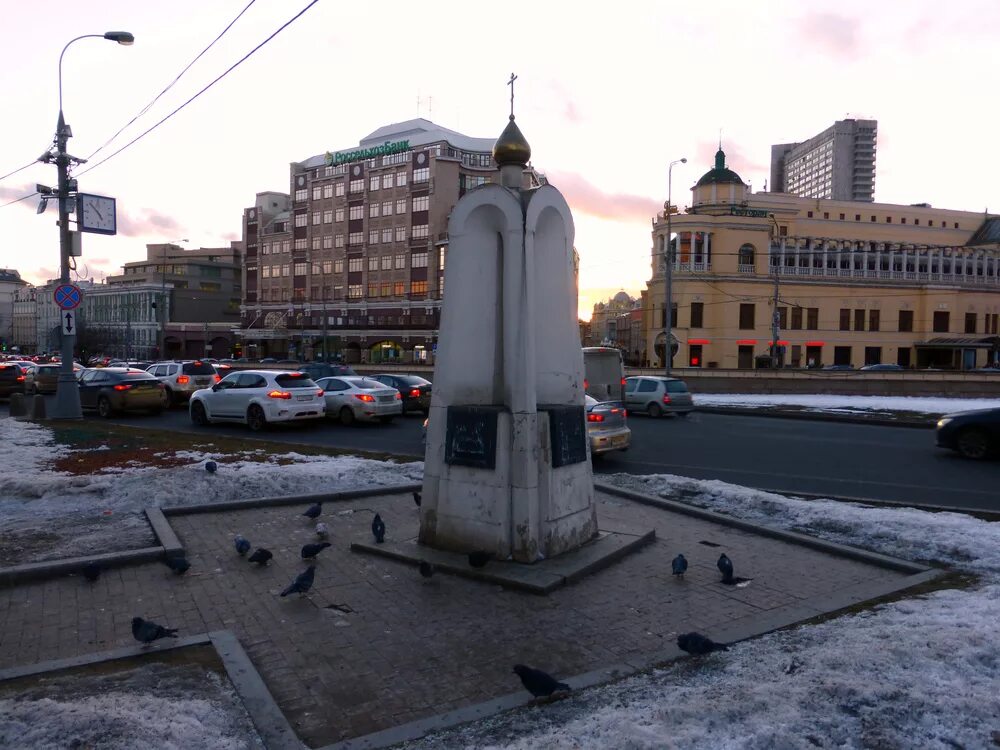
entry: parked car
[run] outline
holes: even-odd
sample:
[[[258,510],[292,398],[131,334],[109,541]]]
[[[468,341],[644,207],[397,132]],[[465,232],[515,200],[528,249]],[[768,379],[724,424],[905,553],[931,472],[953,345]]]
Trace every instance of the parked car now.
[[[298,371],[306,373],[314,380],[318,380],[326,377],[355,376],[358,374],[349,366],[344,364],[315,362],[299,365]]]
[[[416,411],[428,415],[430,406],[432,391],[432,383],[424,378],[416,375],[382,373],[370,377],[397,390],[402,394],[403,410],[404,414],[411,411]]]
[[[180,403],[190,398],[193,393],[200,389],[213,385],[221,380],[212,365],[199,360],[183,362],[159,362],[148,367],[147,371],[162,382],[165,386],[162,397],[164,407],[168,408],[175,403]]]
[[[26,373],[25,394],[48,393],[56,393],[58,380],[62,366],[58,363],[36,365],[31,373]],[[80,375],[85,368],[74,362],[73,367],[74,375],[79,379]]]
[[[153,414],[159,414],[163,409],[162,395],[163,385],[153,376],[147,372],[137,369],[104,367],[84,370],[79,379],[80,402],[83,409],[95,409],[101,417],[107,418],[118,412],[124,411],[143,410]]]
[[[967,459],[981,460],[1000,452],[1000,408],[992,408],[944,415],[936,424],[936,442],[938,446],[955,451]]]
[[[587,418],[587,432],[592,456],[598,456],[611,451],[620,450],[626,450],[630,447],[631,431],[627,425],[626,407],[620,402],[600,402],[588,395],[585,398],[585,407]]]
[[[643,412],[652,417],[656,418],[668,413],[685,416],[695,409],[693,400],[684,380],[659,376],[634,376],[625,379],[625,405],[631,412]]]
[[[0,397],[4,398],[8,398],[15,393],[24,393],[26,377],[22,368],[19,364],[11,362],[0,363]]]
[[[905,371],[905,368],[897,364],[886,363],[882,364],[876,364],[866,365],[860,368],[861,371]]]
[[[358,376],[324,377],[317,382],[325,393],[326,412],[328,416],[337,418],[345,425],[350,425],[356,420],[369,422],[376,421],[389,422],[403,413],[403,399],[398,390],[374,379]]]
[[[263,430],[269,423],[322,419],[325,415],[324,393],[313,380],[303,373],[274,370],[245,370],[231,373],[210,387],[197,390],[189,400],[189,416],[194,424],[201,426],[217,421],[231,421],[245,423],[253,431]]]

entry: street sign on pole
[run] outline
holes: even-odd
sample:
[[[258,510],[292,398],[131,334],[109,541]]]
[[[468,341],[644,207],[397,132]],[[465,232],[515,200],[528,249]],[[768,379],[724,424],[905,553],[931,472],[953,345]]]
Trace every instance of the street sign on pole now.
[[[78,286],[68,283],[64,283],[57,286],[53,293],[54,300],[58,307],[63,310],[72,310],[78,307],[82,301],[82,291]]]
[[[72,310],[64,310],[61,314],[62,334],[65,336],[76,336],[75,312]]]

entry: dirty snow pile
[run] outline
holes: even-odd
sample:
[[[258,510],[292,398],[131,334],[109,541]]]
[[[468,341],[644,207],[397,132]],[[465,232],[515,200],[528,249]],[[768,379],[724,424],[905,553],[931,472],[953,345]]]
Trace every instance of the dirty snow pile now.
[[[912,397],[835,395],[819,394],[693,394],[696,406],[756,408],[779,407],[794,407],[809,411],[820,411],[829,413],[880,412],[906,412],[936,415],[981,409],[1000,407],[1000,399],[977,398]]]
[[[104,750],[191,750],[195,748],[211,748],[215,750],[249,750],[263,747],[241,702],[229,682],[215,673],[193,665],[170,666],[160,663],[153,663],[111,675],[79,674],[40,678],[32,685],[6,697],[0,694],[0,747],[39,750],[56,750],[100,748]]]
[[[54,471],[48,467],[69,449],[56,443],[49,428],[10,419],[0,419],[0,525],[0,566],[142,547],[154,542],[143,512],[145,508],[216,502],[228,500],[341,491],[347,489],[397,485],[421,480],[423,463],[397,463],[346,456],[315,456],[293,453],[269,455],[260,450],[248,450],[233,463],[232,456],[195,452],[179,452],[174,455],[190,462],[182,467],[133,466],[80,475]],[[208,459],[218,461],[218,472],[210,473],[204,469]]]
[[[557,703],[522,709],[411,743],[420,748],[863,748],[986,748],[1000,741],[1000,651],[996,644],[1000,607],[1000,525],[957,513],[933,513],[901,508],[872,508],[830,501],[804,501],[714,481],[698,481],[670,475],[638,476],[618,474],[603,479],[631,490],[685,501],[744,519],[865,547],[887,554],[947,565],[979,577],[969,588],[936,591],[813,625],[806,625],[737,644],[727,652],[702,659],[684,658],[664,668],[601,688],[583,691]]]

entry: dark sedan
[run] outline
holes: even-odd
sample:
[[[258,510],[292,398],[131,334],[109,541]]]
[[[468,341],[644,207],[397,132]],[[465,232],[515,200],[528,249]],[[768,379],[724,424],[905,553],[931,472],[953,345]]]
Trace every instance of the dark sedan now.
[[[419,376],[402,374],[383,374],[368,376],[398,390],[402,396],[404,414],[413,410],[428,415],[431,399],[432,386],[431,382]]]
[[[936,435],[937,445],[957,452],[965,458],[977,460],[996,455],[1000,447],[1000,407],[945,415],[937,423]]]
[[[18,364],[5,362],[0,364],[0,398],[7,398],[15,393],[24,393],[26,377],[23,368]]]
[[[156,415],[162,411],[163,385],[156,377],[145,371],[126,368],[95,368],[85,370],[79,380],[80,401],[83,409],[95,409],[101,417],[107,418],[120,411],[142,410]]]

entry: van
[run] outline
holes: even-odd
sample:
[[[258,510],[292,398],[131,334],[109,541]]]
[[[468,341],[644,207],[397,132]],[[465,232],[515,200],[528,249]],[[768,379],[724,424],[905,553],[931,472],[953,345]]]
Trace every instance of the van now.
[[[623,362],[620,350],[608,347],[583,347],[585,381],[584,383],[585,393],[600,402],[613,401],[624,402],[624,391],[625,379]]]

